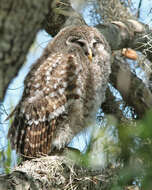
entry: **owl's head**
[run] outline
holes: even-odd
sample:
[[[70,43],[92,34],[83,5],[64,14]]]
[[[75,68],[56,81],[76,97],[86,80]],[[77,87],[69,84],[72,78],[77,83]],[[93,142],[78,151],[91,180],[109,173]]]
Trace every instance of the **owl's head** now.
[[[61,51],[65,53],[70,53],[73,51],[75,51],[81,53],[85,58],[90,60],[91,62],[94,61],[96,62],[98,58],[103,59],[108,56],[110,50],[109,46],[106,41],[104,37],[96,28],[84,25],[82,26],[73,26],[67,27],[60,31],[57,35],[53,40],[51,44],[54,46],[52,47],[59,47],[55,50],[54,48],[53,51],[57,51],[57,52]]]

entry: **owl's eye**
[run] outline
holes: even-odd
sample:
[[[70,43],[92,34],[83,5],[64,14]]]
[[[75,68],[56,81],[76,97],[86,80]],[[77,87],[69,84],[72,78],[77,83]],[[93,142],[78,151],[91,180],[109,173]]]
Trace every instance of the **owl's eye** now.
[[[79,48],[77,47],[81,48],[81,51],[82,49],[84,53],[87,57],[89,54],[88,45],[87,41],[83,39],[78,37],[72,37],[74,36],[70,37],[69,37],[67,41],[67,44],[72,45],[72,47],[75,47]]]
[[[102,41],[98,40],[93,43],[93,47],[95,47],[97,46],[95,45],[102,44]]]
[[[73,43],[79,45],[80,47],[84,47],[85,45],[85,40],[83,40],[78,37],[69,37],[67,41],[67,44],[69,44]]]
[[[84,47],[85,45],[85,41],[84,41],[80,39],[78,40],[76,40],[75,43],[77,43],[80,47]]]
[[[74,43],[78,40],[80,39],[77,37],[69,37],[67,41],[71,43]]]

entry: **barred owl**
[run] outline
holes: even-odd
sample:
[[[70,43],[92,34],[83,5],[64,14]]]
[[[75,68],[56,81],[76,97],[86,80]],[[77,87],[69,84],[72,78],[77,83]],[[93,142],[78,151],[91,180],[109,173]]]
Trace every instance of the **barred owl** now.
[[[79,26],[67,27],[61,30],[56,36],[48,45],[39,59],[32,67],[24,82],[24,89],[23,96],[13,112],[14,119],[8,133],[12,148],[22,155],[36,157],[39,155],[52,153],[55,149],[59,150],[65,147],[71,140],[74,136],[84,128],[89,126],[96,120],[96,113],[101,104],[104,100],[105,92],[110,72],[110,56],[109,47],[103,36],[95,28],[84,25],[85,26]]]

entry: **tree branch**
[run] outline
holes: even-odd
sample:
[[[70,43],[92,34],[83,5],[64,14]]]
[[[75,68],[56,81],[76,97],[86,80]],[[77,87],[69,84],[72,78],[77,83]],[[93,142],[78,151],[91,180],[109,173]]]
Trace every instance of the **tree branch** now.
[[[79,25],[81,25],[86,24],[84,20],[81,15],[77,13],[77,12],[73,10],[69,1],[70,0],[66,0],[60,1],[56,0],[52,3],[51,8],[46,18],[46,22],[45,23],[44,28],[51,36],[55,36],[60,30],[66,26]]]
[[[96,190],[98,189],[103,190],[109,186],[112,179],[116,170],[112,169],[107,169],[105,173],[105,171],[94,171],[90,169],[78,167],[74,162],[63,156],[46,156],[48,157],[43,157],[24,162],[23,165],[17,166],[11,174],[7,175],[0,176],[0,189],[6,190],[10,189],[19,190],[19,189],[26,190],[30,189],[33,190],[45,189],[49,190],[56,189],[62,189],[66,190],[75,189],[86,189],[90,190],[94,189]]]
[[[110,81],[115,88],[120,92],[124,100],[128,105],[133,107],[138,115],[139,118],[143,117],[143,116],[148,109],[152,108],[152,96],[151,92],[142,81],[141,79],[140,79],[134,74],[130,71],[130,68],[124,60],[119,56],[115,56],[112,65],[112,72],[110,76]]]
[[[99,6],[99,10],[98,8],[97,13],[101,15],[101,18],[105,21],[103,22],[109,23],[109,22],[117,20],[122,21],[129,19],[134,19],[134,18],[130,13],[127,8],[128,7],[123,6],[120,2],[120,0],[97,0]]]
[[[109,88],[107,88],[105,98],[106,96],[106,99],[104,103],[102,105],[103,112],[106,114],[110,114],[114,116],[117,120],[118,118],[118,121],[125,121],[126,119],[123,114],[123,112],[124,111],[120,110],[120,102],[116,101],[116,99],[114,95],[112,93]]]

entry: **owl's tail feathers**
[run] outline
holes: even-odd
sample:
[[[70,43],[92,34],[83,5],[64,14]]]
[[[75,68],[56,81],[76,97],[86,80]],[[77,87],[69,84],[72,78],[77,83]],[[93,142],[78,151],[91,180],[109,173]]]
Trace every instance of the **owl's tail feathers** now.
[[[32,124],[31,126],[27,126],[26,129],[26,130],[22,136],[20,137],[23,139],[24,143],[24,145],[21,145],[21,142],[20,145],[18,147],[21,153],[25,155],[26,156],[38,157],[43,155],[47,155],[49,152],[51,148],[52,136],[52,127],[48,121],[44,121],[46,122],[39,122],[39,124],[38,125]]]
[[[14,118],[14,120],[9,130],[8,134],[8,138],[9,138],[11,143],[11,147],[14,149],[24,157],[30,158],[37,157],[48,154],[49,153],[51,149],[51,145],[53,132],[54,126],[53,127],[54,122],[52,121],[49,123],[48,121],[40,122],[37,124],[34,123],[30,125],[27,122],[26,124],[25,118],[21,117],[17,118]]]

